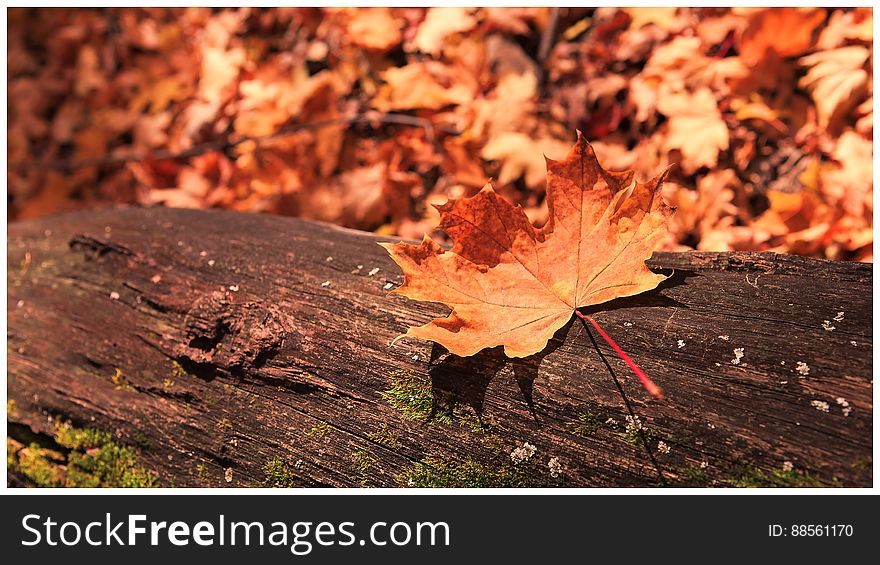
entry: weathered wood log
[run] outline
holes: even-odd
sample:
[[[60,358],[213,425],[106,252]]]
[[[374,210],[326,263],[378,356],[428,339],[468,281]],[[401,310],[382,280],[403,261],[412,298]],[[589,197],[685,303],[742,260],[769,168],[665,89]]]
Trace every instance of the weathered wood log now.
[[[496,349],[461,359],[429,343],[406,340],[390,345],[396,334],[448,311],[444,305],[417,303],[387,292],[404,280],[373,235],[292,219],[227,212],[160,209],[120,209],[63,215],[8,226],[8,411],[11,484],[59,483],[98,448],[60,436],[66,428],[106,430],[162,486],[466,486],[650,486],[662,483],[639,438],[645,437],[668,486],[825,485],[866,486],[872,485],[872,266],[769,254],[719,253],[656,253],[649,265],[675,274],[657,290],[595,308],[597,320],[665,391],[665,400],[652,400],[606,344],[599,346],[620,377],[644,428],[638,434],[604,365],[579,324],[566,325],[542,354],[511,364]],[[48,480],[35,471],[34,461],[57,466]],[[56,459],[39,461],[46,446]],[[97,482],[113,485],[112,472]]]

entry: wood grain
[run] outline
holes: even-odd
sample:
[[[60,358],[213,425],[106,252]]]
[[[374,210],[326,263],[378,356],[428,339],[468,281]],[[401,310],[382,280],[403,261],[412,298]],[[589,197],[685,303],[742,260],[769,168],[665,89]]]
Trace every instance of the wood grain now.
[[[271,467],[281,465],[296,486],[512,485],[543,486],[655,486],[662,482],[624,415],[626,411],[605,366],[578,323],[565,326],[542,354],[511,364],[495,349],[467,358],[455,358],[429,343],[404,340],[389,346],[395,335],[448,311],[443,305],[418,303],[387,293],[403,279],[373,235],[293,219],[228,212],[130,208],[71,214],[8,225],[8,385],[10,434],[32,433],[49,440],[58,421],[112,431],[121,443],[137,446],[140,461],[165,486],[256,486],[270,484]],[[675,272],[658,290],[593,309],[595,319],[666,392],[664,401],[651,399],[608,346],[600,344],[639,415],[667,486],[694,486],[766,484],[870,486],[872,482],[872,266],[821,261],[779,254],[656,253],[649,266]],[[528,442],[536,450],[517,465],[510,454]]]

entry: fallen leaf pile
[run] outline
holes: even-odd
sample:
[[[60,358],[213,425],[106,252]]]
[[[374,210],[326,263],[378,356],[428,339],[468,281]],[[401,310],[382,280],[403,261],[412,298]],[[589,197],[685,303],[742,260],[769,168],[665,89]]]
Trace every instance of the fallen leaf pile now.
[[[67,210],[126,203],[204,208],[212,207],[299,216],[410,238],[436,232],[441,218],[432,205],[476,195],[489,177],[497,179],[497,192],[520,206],[535,226],[549,222],[543,156],[562,159],[579,128],[608,170],[633,169],[642,180],[674,163],[662,195],[680,211],[671,220],[665,249],[772,250],[838,259],[872,260],[872,12],[870,8],[605,8],[543,8],[9,9],[8,14],[8,199],[11,219],[24,219]]]
[[[570,319],[575,309],[651,290],[667,277],[650,272],[645,263],[666,236],[671,210],[659,195],[663,174],[646,183],[634,182],[633,172],[615,173],[602,169],[591,146],[581,136],[564,161],[547,160],[547,198],[550,216],[542,229],[534,228],[521,207],[515,207],[497,194],[490,183],[473,197],[455,200],[438,207],[441,215],[440,228],[455,241],[449,252],[426,236],[420,245],[404,243],[382,244],[403,271],[406,283],[393,292],[418,300],[443,303],[453,309],[449,316],[408,330],[406,335],[439,343],[456,355],[470,356],[485,348],[502,346],[509,357],[525,357],[543,350],[551,336]]]

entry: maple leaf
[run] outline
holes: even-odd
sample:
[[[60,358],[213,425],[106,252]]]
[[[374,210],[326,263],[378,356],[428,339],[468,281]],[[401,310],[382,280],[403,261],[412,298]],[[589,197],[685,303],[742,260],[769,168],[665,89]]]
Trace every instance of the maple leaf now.
[[[382,244],[405,273],[405,284],[394,291],[414,300],[440,302],[452,308],[451,314],[420,327],[410,327],[405,335],[437,342],[458,356],[472,355],[485,348],[502,346],[509,357],[525,357],[541,351],[556,331],[566,324],[576,309],[651,290],[667,277],[650,272],[645,263],[665,236],[670,209],[658,194],[665,172],[646,183],[633,182],[633,172],[608,172],[600,166],[593,150],[579,132],[577,142],[563,161],[546,160],[549,220],[541,230],[533,227],[522,210],[500,197],[489,183],[474,197],[451,201],[438,207],[441,214],[440,226],[456,243],[448,252],[426,235],[420,246],[406,243]]]
[[[807,51],[813,44],[813,31],[826,19],[823,9],[785,7],[764,9],[753,16],[750,25],[741,38],[740,53],[743,59],[751,66],[759,64],[771,50],[780,57],[786,57],[800,55]]]
[[[682,167],[688,174],[703,166],[712,168],[716,166],[719,152],[729,147],[729,132],[718,108],[715,98],[709,89],[703,88],[691,94],[685,92],[661,94],[658,103],[658,110],[669,118],[669,134],[665,147],[672,149],[680,149],[683,157]]]
[[[520,133],[510,132],[505,132],[491,139],[483,148],[481,155],[484,159],[501,161],[502,164],[498,180],[501,185],[509,184],[521,176],[525,177],[526,185],[533,188],[540,186],[544,179],[546,163],[541,151],[542,147],[552,154],[564,152],[564,143],[550,138],[543,138],[539,141]]]
[[[810,91],[816,106],[820,127],[827,127],[834,115],[849,108],[856,97],[862,92],[868,80],[868,73],[862,68],[871,53],[866,48],[859,46],[850,46],[811,54],[800,59],[801,64],[810,68],[806,75],[799,81],[799,85]]]

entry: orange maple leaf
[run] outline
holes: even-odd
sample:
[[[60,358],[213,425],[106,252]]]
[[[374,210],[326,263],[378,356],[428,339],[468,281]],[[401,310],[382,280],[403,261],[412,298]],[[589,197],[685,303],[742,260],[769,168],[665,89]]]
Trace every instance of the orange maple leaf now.
[[[482,349],[502,345],[509,357],[525,357],[541,351],[557,330],[566,324],[576,309],[651,290],[667,277],[650,272],[645,262],[666,236],[668,219],[672,211],[658,195],[665,172],[646,183],[633,182],[634,172],[608,172],[601,167],[590,144],[578,132],[578,141],[563,161],[547,160],[547,197],[550,219],[542,229],[533,228],[522,209],[501,198],[488,183],[477,195],[438,206],[441,216],[440,228],[453,238],[455,245],[448,252],[426,235],[420,245],[404,243],[382,244],[405,273],[405,283],[395,292],[415,300],[441,302],[452,308],[451,314],[420,327],[410,327],[405,335],[436,342],[459,356],[471,356]]]

